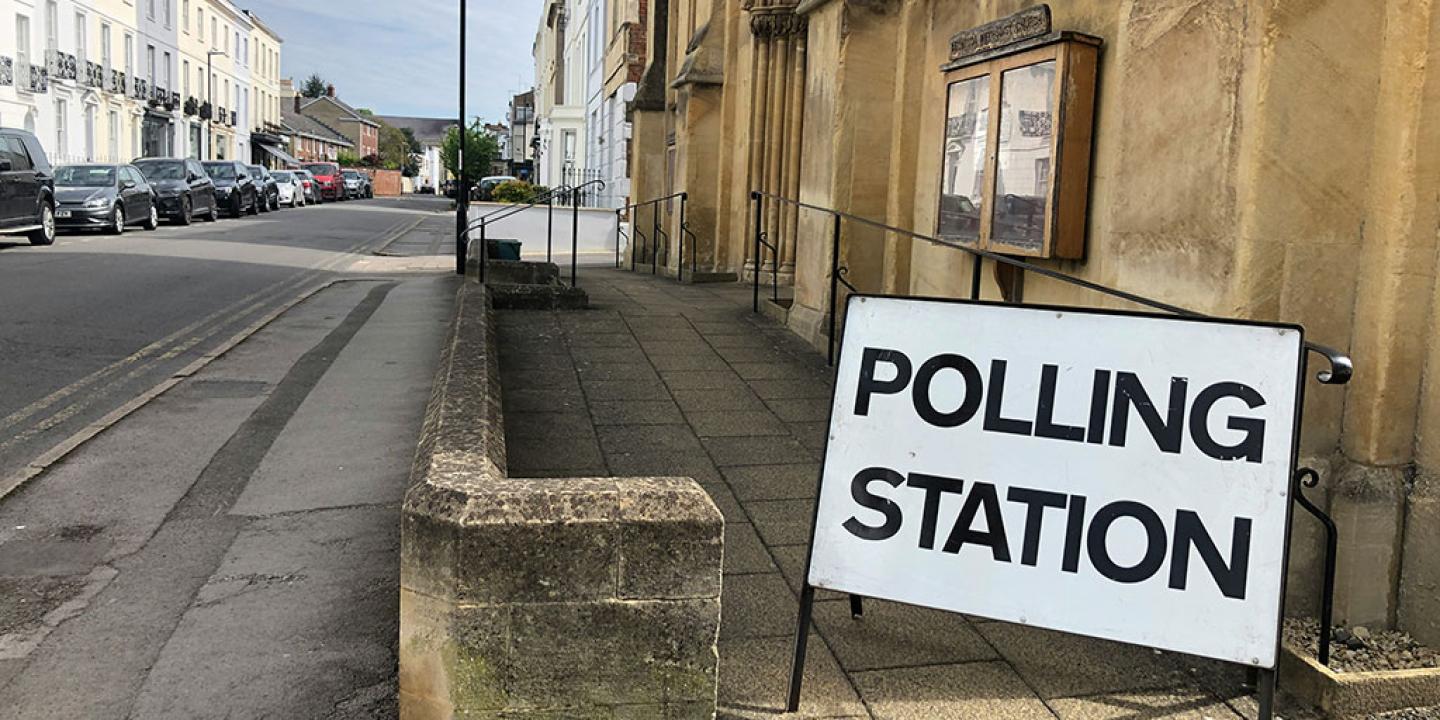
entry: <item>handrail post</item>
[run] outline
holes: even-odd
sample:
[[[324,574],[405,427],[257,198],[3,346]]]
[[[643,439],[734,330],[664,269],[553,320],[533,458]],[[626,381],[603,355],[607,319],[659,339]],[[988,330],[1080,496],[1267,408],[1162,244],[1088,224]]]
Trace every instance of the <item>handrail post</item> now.
[[[834,214],[833,221],[830,284],[829,315],[828,320],[828,364],[833,367],[835,363],[836,337],[839,276],[840,247],[842,226],[842,217],[838,214]]]
[[[578,212],[580,205],[579,192],[572,192],[572,228],[571,277],[571,288],[577,287],[578,239]]]
[[[676,276],[677,282],[683,282],[684,257],[685,259],[684,246],[685,241],[684,230],[685,206],[685,197],[683,193],[680,197],[680,217],[679,228],[677,232],[677,255]]]
[[[658,242],[660,225],[659,214],[659,201],[652,204],[652,248],[651,252],[652,266],[652,275],[657,274],[658,266],[658,253],[659,247]]]
[[[779,257],[779,251],[781,246],[782,240],[780,236],[783,231],[783,222],[776,225],[776,237],[771,238],[770,249],[772,253],[772,299],[775,304],[779,305],[779,295],[778,291],[779,283],[778,277]],[[777,214],[783,211],[783,205],[777,208]]]
[[[486,232],[487,227],[487,223],[482,221],[480,229],[480,239],[481,245],[478,264],[479,268],[477,273],[480,284],[484,284],[486,280],[486,267],[488,260],[488,244]]]
[[[982,274],[983,256],[976,254],[972,254],[972,259],[973,263],[972,267],[971,290],[971,300],[980,300],[980,294]]]
[[[616,219],[615,244],[615,267],[620,269],[621,265],[620,244],[622,210],[618,209],[615,211]]]
[[[553,236],[553,195],[548,195],[547,199],[547,263],[553,262],[552,254]]]
[[[762,235],[762,195],[757,191],[752,191],[751,196],[754,203],[755,224],[754,231],[753,280],[753,288],[752,309],[754,313],[759,313],[759,275],[761,267],[761,260],[760,251]]]

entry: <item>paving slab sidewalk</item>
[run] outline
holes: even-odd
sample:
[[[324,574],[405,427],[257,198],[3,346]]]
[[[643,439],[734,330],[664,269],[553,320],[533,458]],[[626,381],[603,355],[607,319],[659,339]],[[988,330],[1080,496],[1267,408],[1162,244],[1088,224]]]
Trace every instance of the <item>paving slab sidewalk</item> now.
[[[720,718],[770,718],[782,712],[802,571],[832,385],[824,358],[783,327],[750,312],[750,288],[740,285],[687,285],[622,270],[585,269],[579,281],[591,296],[592,310],[571,312],[505,311],[500,314],[499,339],[510,474],[517,477],[672,475],[693,477],[709,491],[727,520],[720,640]],[[1207,660],[879,601],[867,601],[864,619],[852,619],[843,595],[819,593],[801,711],[802,718],[1056,718],[1067,720],[1130,718],[1236,719],[1255,716],[1255,702],[1241,690],[1242,672]],[[1285,718],[1311,717],[1305,711],[1287,707]]]

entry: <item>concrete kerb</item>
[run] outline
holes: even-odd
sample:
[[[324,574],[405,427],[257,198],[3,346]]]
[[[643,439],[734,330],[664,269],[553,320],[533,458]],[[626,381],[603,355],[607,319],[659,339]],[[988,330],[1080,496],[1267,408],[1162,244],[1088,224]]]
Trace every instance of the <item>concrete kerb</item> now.
[[[458,293],[455,317],[433,389],[403,509],[401,539],[400,704],[404,720],[450,717],[606,716],[618,710],[653,717],[712,718],[716,705],[723,519],[707,493],[689,478],[586,478],[527,480],[508,477],[492,302],[489,287],[466,282]]]
[[[1440,669],[1433,668],[1408,670],[1337,673],[1318,663],[1309,651],[1285,645],[1280,656],[1280,681],[1285,691],[1325,712],[1332,720],[1349,720],[1420,706],[1440,705]]]

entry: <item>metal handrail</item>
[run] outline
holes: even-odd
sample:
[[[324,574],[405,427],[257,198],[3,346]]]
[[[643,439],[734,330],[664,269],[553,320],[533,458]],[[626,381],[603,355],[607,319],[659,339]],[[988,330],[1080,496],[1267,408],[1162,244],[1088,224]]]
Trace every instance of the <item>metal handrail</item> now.
[[[592,185],[602,189],[607,185],[603,180],[595,179],[577,186],[561,186],[550,190],[527,204],[511,204],[483,216],[470,225],[465,232],[465,249],[468,257],[470,245],[477,240],[481,243],[479,271],[479,278],[482,283],[485,279],[485,271],[488,261],[488,245],[486,234],[489,225],[493,224],[536,206],[543,201],[551,208],[552,213],[547,232],[547,262],[550,262],[553,233],[553,201],[556,194],[563,192],[569,194],[572,202],[572,224],[571,287],[578,286],[578,230],[579,191]],[[480,238],[469,238],[469,231],[478,224],[480,232]]]
[[[532,208],[542,203],[550,203],[556,195],[571,190],[569,186],[562,185],[551,189],[527,203],[510,203],[488,213],[472,221],[467,227],[467,232],[476,228],[482,224],[489,222],[491,217],[503,213],[508,213],[504,217],[496,218],[495,222],[499,220],[524,210]]]
[[[658,274],[658,260],[661,238],[663,238],[668,262],[670,234],[661,226],[659,215],[659,204],[677,199],[680,201],[680,230],[692,239],[692,249],[696,240],[695,234],[689,229],[686,214],[689,193],[683,191],[615,208],[616,218],[616,266],[620,267],[620,239],[624,234],[621,229],[621,217],[628,210],[635,210],[631,217],[632,232],[637,240],[644,241],[631,248],[631,270],[635,271],[637,264],[636,248],[649,248],[653,274]],[[653,205],[651,233],[648,240],[637,222],[639,215],[638,209]],[[676,280],[683,282],[683,266],[684,252],[682,238],[679,250],[680,257],[677,266]],[[692,279],[695,271],[695,257],[696,253],[692,253]],[[625,234],[626,241],[632,238]]]
[[[763,191],[753,190],[750,197],[757,203],[757,212],[764,197],[800,208],[826,213],[836,218],[832,248],[831,336],[830,340],[832,365],[835,340],[833,329],[836,298],[833,285],[841,280],[848,271],[839,261],[841,219],[969,253],[975,260],[972,275],[971,298],[979,299],[982,259],[989,259],[1025,272],[1030,272],[1105,295],[1154,309],[1188,317],[1205,318],[1210,315],[1068,275],[1058,271],[994,252],[971,247],[849,213],[792,199]],[[1348,383],[1353,374],[1353,363],[1343,352],[1325,345],[1308,341],[1304,344],[1306,349],[1325,358],[1331,367],[1317,373],[1317,380],[1323,384],[1339,385]],[[759,232],[760,224],[757,220],[757,241],[764,235]],[[758,273],[755,280],[758,287]]]

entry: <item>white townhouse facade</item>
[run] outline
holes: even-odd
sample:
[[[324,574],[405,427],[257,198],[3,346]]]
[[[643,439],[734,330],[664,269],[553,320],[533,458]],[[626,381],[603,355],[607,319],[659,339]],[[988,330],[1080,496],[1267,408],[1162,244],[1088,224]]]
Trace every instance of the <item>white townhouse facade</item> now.
[[[125,162],[144,156],[228,157],[250,161],[250,127],[279,127],[279,99],[271,97],[269,78],[278,78],[280,39],[262,28],[264,53],[251,48],[257,25],[229,0],[0,0],[0,125],[34,131],[54,164],[85,162]],[[270,106],[252,113],[253,80],[263,86]],[[251,75],[256,59],[272,70],[266,79]]]
[[[578,6],[582,0],[549,0],[542,14],[533,49],[536,69],[535,106],[539,144],[535,154],[536,183],[551,187],[562,184],[568,176],[585,168],[585,103],[587,26]]]

